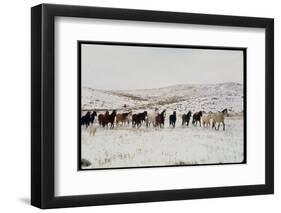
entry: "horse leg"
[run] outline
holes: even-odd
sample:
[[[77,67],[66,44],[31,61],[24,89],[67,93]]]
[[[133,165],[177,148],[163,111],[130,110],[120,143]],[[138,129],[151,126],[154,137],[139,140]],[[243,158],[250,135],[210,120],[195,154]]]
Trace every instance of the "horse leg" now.
[[[222,122],[223,126],[223,131],[225,131],[225,125],[224,121]]]
[[[212,129],[215,128],[216,131],[215,123],[213,120]]]
[[[219,131],[220,123],[219,121],[217,130]]]

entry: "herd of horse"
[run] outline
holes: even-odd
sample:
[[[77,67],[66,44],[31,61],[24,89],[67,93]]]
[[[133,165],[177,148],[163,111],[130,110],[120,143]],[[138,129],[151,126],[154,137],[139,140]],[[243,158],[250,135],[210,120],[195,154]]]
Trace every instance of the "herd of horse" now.
[[[133,114],[132,111],[119,113],[114,109],[110,114],[108,110],[106,110],[105,113],[100,113],[98,116],[96,111],[91,112],[89,111],[83,116],[81,118],[81,126],[85,125],[87,129],[87,127],[94,123],[96,117],[98,118],[98,122],[101,127],[108,128],[112,128],[131,124],[133,128],[139,128],[143,125],[147,127],[151,127],[150,126],[163,128],[165,123],[166,111],[165,109],[159,113],[156,108],[153,112],[149,113],[145,111],[138,113]],[[225,118],[228,114],[227,108],[219,112],[214,113],[212,112],[207,113],[204,111],[200,111],[193,113],[189,110],[186,114],[182,114],[181,118],[182,122],[182,126],[189,126],[192,117],[192,124],[195,126],[199,125],[205,127],[212,127],[212,129],[219,130],[221,124],[225,131]],[[177,115],[176,111],[172,111],[174,112],[169,116],[169,127],[176,128]]]

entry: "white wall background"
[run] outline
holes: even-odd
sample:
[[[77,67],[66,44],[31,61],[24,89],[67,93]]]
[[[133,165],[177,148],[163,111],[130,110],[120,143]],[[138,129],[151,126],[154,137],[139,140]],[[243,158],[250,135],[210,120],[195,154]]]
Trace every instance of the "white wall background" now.
[[[7,212],[17,211],[26,212],[39,212],[40,210],[29,205],[30,189],[30,7],[42,3],[41,1],[33,0],[25,1],[15,0],[1,2],[1,8],[0,17],[1,27],[0,40],[1,44],[0,49],[1,58],[0,63],[1,72],[0,85],[1,101],[0,108],[1,142],[0,157],[1,166],[0,185],[0,212]],[[50,210],[52,212],[90,212],[94,211],[99,212],[148,212],[152,210],[155,212],[171,212],[175,211],[180,212],[226,212],[230,213],[235,212],[277,212],[277,209],[281,208],[280,200],[281,196],[281,170],[280,166],[281,158],[280,144],[281,134],[279,130],[281,127],[280,116],[281,98],[280,93],[281,87],[279,83],[281,80],[279,58],[281,54],[280,38],[281,36],[281,24],[280,1],[276,0],[251,1],[241,0],[233,0],[229,1],[219,0],[206,1],[200,0],[195,1],[179,0],[152,0],[148,1],[144,0],[121,0],[117,1],[111,0],[104,1],[84,0],[77,1],[73,0],[55,0],[51,1],[45,0],[44,3],[71,4],[77,4],[93,6],[120,7],[128,8],[164,10],[217,14],[271,17],[275,18],[275,95],[275,181],[275,195],[195,200],[123,205]]]

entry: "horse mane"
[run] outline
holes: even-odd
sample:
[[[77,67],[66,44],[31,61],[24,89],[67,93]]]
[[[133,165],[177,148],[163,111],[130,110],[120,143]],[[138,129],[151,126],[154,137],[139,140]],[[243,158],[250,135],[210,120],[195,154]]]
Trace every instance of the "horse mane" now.
[[[113,110],[111,114],[111,116],[115,116],[116,114],[116,110]]]
[[[123,116],[127,117],[129,114],[129,112],[125,113],[122,113]]]
[[[222,109],[222,113],[226,113],[228,111],[226,107],[223,111]]]

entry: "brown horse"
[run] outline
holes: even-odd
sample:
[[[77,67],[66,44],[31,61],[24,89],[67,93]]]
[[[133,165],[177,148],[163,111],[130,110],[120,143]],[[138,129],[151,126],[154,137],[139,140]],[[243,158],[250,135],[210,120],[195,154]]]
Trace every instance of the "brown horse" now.
[[[109,111],[108,110],[104,113],[106,114],[100,114],[98,115],[98,119],[99,125],[105,127],[106,123],[106,119],[109,115]]]
[[[167,110],[163,110],[161,113],[156,116],[155,120],[155,124],[156,128],[158,126],[161,128],[165,127],[164,126],[166,111]]]
[[[132,115],[132,111],[125,113],[118,113],[116,116],[116,126],[119,126],[119,122],[120,124],[121,122],[122,126],[127,123],[129,124],[130,118]]]

